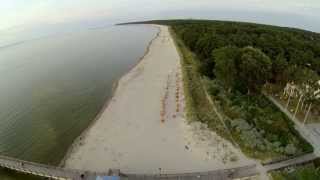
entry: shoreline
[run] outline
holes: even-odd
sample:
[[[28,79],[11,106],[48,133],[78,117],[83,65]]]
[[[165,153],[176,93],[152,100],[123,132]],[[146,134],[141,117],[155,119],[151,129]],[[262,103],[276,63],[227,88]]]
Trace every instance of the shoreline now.
[[[185,116],[185,106],[183,82],[181,67],[181,60],[168,26],[158,26],[160,30],[157,35],[150,43],[144,56],[133,68],[118,81],[114,95],[110,100],[107,106],[100,115],[73,145],[69,152],[65,157],[63,165],[67,168],[102,172],[108,169],[120,169],[125,173],[152,174],[163,173],[167,174],[208,171],[249,165],[253,162],[247,158],[229,142],[208,129],[206,125],[199,122],[188,122]]]
[[[161,32],[160,27],[156,26],[158,25],[150,25],[156,27],[158,32],[155,35],[150,41],[146,47],[144,52],[142,56],[139,58],[137,62],[132,65],[132,67],[129,67],[127,72],[126,72],[121,76],[117,79],[115,81],[112,86],[111,94],[109,98],[107,98],[104,104],[101,108],[98,113],[92,121],[90,121],[89,125],[83,130],[77,138],[75,138],[71,145],[68,148],[65,154],[58,165],[58,167],[64,167],[66,161],[70,155],[73,149],[79,144],[82,139],[81,138],[86,136],[86,134],[92,127],[101,116],[103,113],[108,107],[109,106],[112,99],[115,95],[115,93],[119,85],[120,80],[134,69],[144,58],[149,52],[150,51],[150,47],[155,39],[157,39]]]

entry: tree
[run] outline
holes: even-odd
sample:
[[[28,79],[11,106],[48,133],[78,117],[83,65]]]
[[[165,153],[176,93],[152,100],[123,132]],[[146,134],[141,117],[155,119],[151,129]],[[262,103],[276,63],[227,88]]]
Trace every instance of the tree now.
[[[300,67],[296,69],[294,77],[295,77],[294,81],[298,84],[311,84],[309,85],[315,84],[319,77],[318,76],[316,72],[308,68],[304,67]]]
[[[242,49],[241,49],[239,61],[239,76],[241,81],[245,82],[246,85],[248,89],[248,93],[255,93],[259,92],[264,84],[268,81],[271,76],[271,71],[272,63],[269,57],[262,52],[261,50],[251,47],[246,47]]]
[[[288,65],[286,69],[284,71],[282,75],[284,77],[282,77],[284,82],[286,83],[294,81],[297,79],[297,73],[296,73],[299,68],[298,69],[297,65]]]
[[[279,54],[276,58],[272,65],[273,77],[272,77],[275,82],[278,83],[283,83],[283,84],[287,83],[288,80],[286,79],[284,74],[285,70],[288,66],[287,60],[286,59],[283,54]]]
[[[224,86],[224,88],[228,89],[230,91],[234,86],[236,82],[237,78],[236,59],[238,58],[239,54],[239,48],[233,47],[224,47],[214,50],[212,53],[213,59],[215,63],[215,66],[214,73],[216,77]]]

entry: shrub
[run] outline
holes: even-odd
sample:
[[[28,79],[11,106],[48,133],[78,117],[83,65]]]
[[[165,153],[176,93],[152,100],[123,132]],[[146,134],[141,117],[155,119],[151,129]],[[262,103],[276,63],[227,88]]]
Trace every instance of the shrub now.
[[[285,153],[289,155],[294,155],[295,154],[297,150],[295,146],[292,144],[288,144],[285,148]]]

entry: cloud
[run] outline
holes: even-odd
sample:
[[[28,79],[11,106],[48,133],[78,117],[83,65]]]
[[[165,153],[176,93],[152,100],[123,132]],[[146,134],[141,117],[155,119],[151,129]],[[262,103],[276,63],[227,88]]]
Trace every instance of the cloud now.
[[[42,23],[51,23],[75,21],[84,20],[88,20],[96,18],[120,18],[125,17],[130,18],[153,17],[157,15],[163,16],[163,13],[169,11],[196,10],[200,12],[202,9],[221,10],[226,12],[231,11],[244,11],[278,13],[284,13],[293,14],[310,17],[320,17],[320,4],[318,0],[221,0],[138,0],[30,0],[26,1],[18,0],[3,1],[0,8],[0,29],[6,28],[12,26],[21,24]]]

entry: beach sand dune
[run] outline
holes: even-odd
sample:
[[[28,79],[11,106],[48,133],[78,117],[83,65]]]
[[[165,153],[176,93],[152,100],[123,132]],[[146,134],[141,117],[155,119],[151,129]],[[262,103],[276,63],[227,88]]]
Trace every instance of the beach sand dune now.
[[[66,156],[65,167],[70,168],[97,171],[106,171],[110,168],[120,169],[125,173],[161,173],[172,173],[195,172],[235,167],[254,163],[246,157],[230,143],[211,131],[203,124],[195,122],[188,124],[184,116],[184,99],[181,73],[180,58],[169,32],[167,26],[158,26],[160,31],[158,35],[152,42],[144,58],[128,73],[120,79],[115,93],[108,106],[94,123],[82,136],[80,140],[76,141],[71,150]]]

